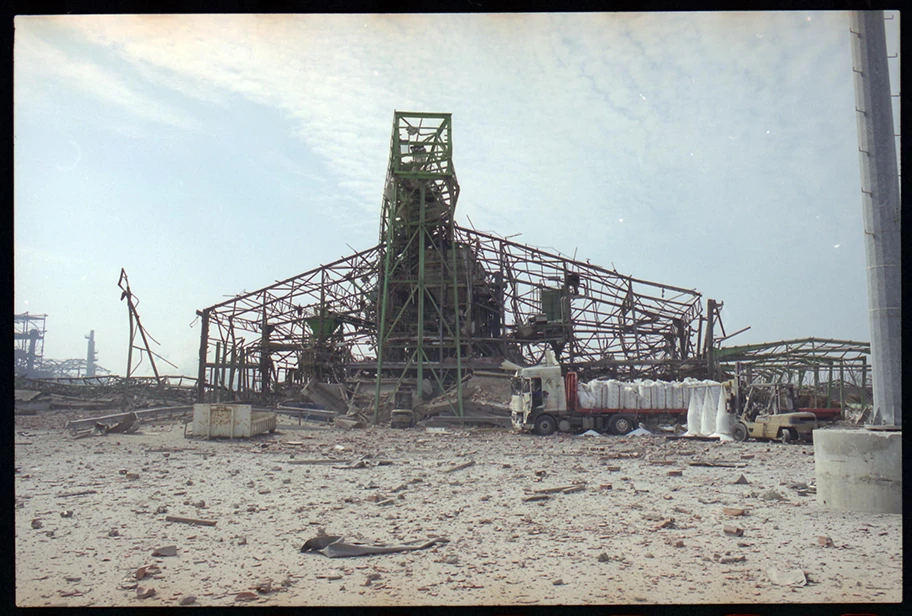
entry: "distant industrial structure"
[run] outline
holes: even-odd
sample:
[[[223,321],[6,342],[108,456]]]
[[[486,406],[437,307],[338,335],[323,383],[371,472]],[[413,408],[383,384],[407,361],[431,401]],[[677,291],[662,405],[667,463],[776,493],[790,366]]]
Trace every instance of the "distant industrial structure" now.
[[[86,359],[75,359],[57,360],[44,357],[44,343],[47,332],[46,323],[48,314],[37,315],[26,312],[14,315],[14,373],[16,377],[24,377],[32,379],[50,379],[91,377],[110,374],[109,370],[97,365],[97,354],[95,350],[94,329],[86,336],[88,346]]]
[[[314,383],[339,384],[352,405],[357,397],[377,414],[449,391],[454,415],[462,415],[462,383],[472,371],[499,368],[504,361],[519,365],[535,365],[550,348],[564,367],[589,377],[680,379],[689,376],[718,378],[742,367],[753,378],[804,379],[810,373],[819,388],[821,367],[831,383],[850,374],[864,391],[867,385],[863,356],[870,351],[865,343],[808,340],[800,346],[786,342],[726,349],[720,343],[741,332],[726,335],[721,319],[722,303],[708,299],[705,314],[700,292],[649,281],[456,225],[454,213],[460,190],[453,162],[451,114],[394,112],[387,176],[382,197],[379,243],[373,247],[249,293],[245,293],[198,311],[201,322],[197,401],[278,399],[295,388]]]
[[[44,360],[43,356],[44,340],[46,332],[46,314],[33,315],[26,312],[21,314],[14,315],[14,363],[16,375],[35,374],[41,374]]]

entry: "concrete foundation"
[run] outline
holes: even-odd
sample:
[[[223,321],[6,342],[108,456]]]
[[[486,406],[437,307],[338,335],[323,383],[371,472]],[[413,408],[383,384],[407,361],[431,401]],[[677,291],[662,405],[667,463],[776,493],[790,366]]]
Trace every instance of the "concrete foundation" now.
[[[820,507],[838,510],[877,513],[902,513],[902,431],[835,430],[817,430],[813,433],[817,490],[817,502]]]

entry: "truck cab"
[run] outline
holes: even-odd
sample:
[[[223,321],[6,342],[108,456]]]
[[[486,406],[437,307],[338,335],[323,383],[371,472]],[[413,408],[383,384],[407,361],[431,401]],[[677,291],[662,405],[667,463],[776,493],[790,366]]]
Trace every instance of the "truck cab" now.
[[[510,406],[513,427],[520,430],[532,430],[539,434],[551,434],[557,429],[557,416],[567,412],[567,402],[565,386],[560,367],[549,348],[546,352],[545,363],[540,365],[518,369],[511,382],[511,397]]]

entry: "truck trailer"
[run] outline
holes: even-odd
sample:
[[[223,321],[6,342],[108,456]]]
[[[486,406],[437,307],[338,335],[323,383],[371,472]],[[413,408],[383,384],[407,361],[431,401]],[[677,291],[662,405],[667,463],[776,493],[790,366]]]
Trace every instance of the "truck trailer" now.
[[[553,354],[548,349],[545,354],[545,363],[536,366],[518,368],[511,382],[511,416],[513,427],[521,431],[531,431],[541,435],[550,435],[556,431],[573,432],[589,429],[621,435],[634,430],[641,421],[651,424],[663,420],[679,423],[685,422],[688,409],[689,395],[685,395],[685,383],[661,383],[664,388],[680,388],[680,395],[664,396],[646,404],[641,396],[631,393],[635,384],[624,384],[615,399],[604,405],[592,395],[589,400],[582,401],[580,396],[586,396],[586,389],[594,383],[580,384],[578,374],[569,370],[565,376]],[[695,385],[704,384],[694,380]]]

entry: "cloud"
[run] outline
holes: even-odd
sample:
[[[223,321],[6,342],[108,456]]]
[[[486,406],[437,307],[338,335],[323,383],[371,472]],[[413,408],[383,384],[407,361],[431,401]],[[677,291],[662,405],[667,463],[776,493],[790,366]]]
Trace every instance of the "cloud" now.
[[[237,100],[263,106],[264,115],[279,115],[289,136],[299,140],[328,172],[317,194],[305,195],[310,207],[326,206],[325,215],[359,228],[376,229],[387,159],[393,109],[453,113],[455,163],[462,191],[456,218],[505,235],[523,231],[522,240],[572,253],[575,245],[596,263],[635,263],[629,273],[687,286],[720,264],[667,257],[675,251],[700,249],[760,257],[770,244],[779,250],[800,245],[810,215],[831,208],[820,233],[834,235],[848,219],[839,195],[857,195],[850,63],[845,13],[778,13],[528,14],[523,15],[77,16],[46,18],[72,43],[66,53],[58,39],[31,33],[29,42],[41,46],[23,55],[36,77],[82,82],[75,86],[123,109],[140,109],[173,126],[193,118],[180,102],[218,106],[219,117],[235,117]],[[253,155],[308,183],[316,179],[293,158],[295,150],[278,147]],[[94,58],[113,58],[131,73],[113,72]],[[665,272],[678,266],[692,273]]]
[[[61,83],[65,87],[74,88],[99,100],[145,120],[185,130],[195,130],[199,124],[190,116],[175,106],[163,103],[148,95],[141,93],[109,70],[90,60],[75,58],[38,36],[31,27],[24,27],[20,16],[17,20],[17,34],[15,50],[15,80],[18,94],[20,85],[26,88],[26,93],[34,93],[35,82],[44,79],[51,79]],[[55,96],[62,93],[57,90]]]

